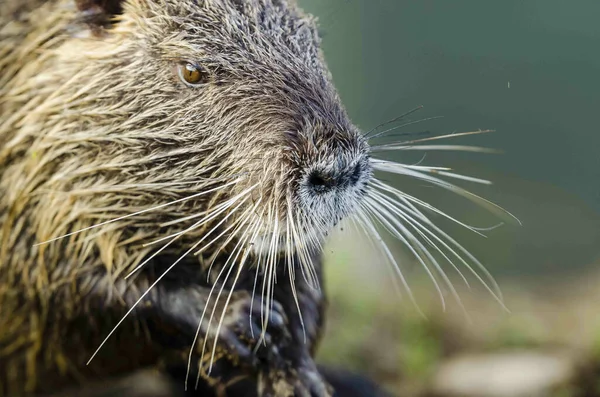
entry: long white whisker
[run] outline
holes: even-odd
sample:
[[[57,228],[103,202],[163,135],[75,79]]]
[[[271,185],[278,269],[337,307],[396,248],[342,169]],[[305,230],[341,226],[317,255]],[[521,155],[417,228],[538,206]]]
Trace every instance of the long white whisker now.
[[[402,164],[402,168],[403,167],[416,170],[428,172],[443,171],[448,171],[452,169],[449,167],[443,167],[427,166],[423,166],[416,164]],[[400,163],[395,163],[398,164]]]
[[[401,199],[407,200],[415,203],[459,225],[483,237],[487,237],[481,233],[478,229],[472,226],[460,221],[441,210],[433,206],[426,202],[400,191],[395,188],[375,179],[372,182],[374,187],[388,192],[396,196]],[[418,212],[422,218],[429,222],[431,221],[422,214],[423,213]]]
[[[109,333],[94,352],[86,364],[87,366],[92,361],[99,351],[116,330],[120,325],[129,315],[136,307],[148,294],[165,276],[168,272],[172,269],[186,256],[195,249],[197,245],[194,245],[182,255],[160,275],[149,287],[132,306],[115,326]]]
[[[508,311],[503,302],[502,293],[497,283],[494,278],[480,261],[479,261],[455,240],[424,216],[417,210],[413,213],[421,220],[425,222],[425,225],[412,218],[409,211],[405,209],[395,209],[395,213],[404,215],[407,221],[412,221],[418,227],[441,244],[459,260],[464,264],[467,268],[477,279],[492,295],[502,306],[506,310]],[[448,241],[470,259],[484,274],[493,285],[493,290],[463,257],[438,236],[438,234]],[[393,203],[389,197],[385,197],[393,210],[395,205],[402,207],[400,203]],[[404,200],[403,203],[408,204],[410,203]],[[404,199],[400,195],[398,199]],[[429,229],[433,229],[435,233]]]
[[[194,349],[197,343],[207,309],[209,306],[212,295],[219,282],[220,278],[227,268],[227,264],[233,253],[222,267],[217,276],[216,279],[211,288],[200,319],[198,327],[196,331],[188,359],[188,363],[185,383],[187,388],[188,380],[191,364]],[[239,226],[231,235],[229,241],[236,236],[241,229]],[[215,260],[219,252],[223,249],[226,244],[224,244],[213,254],[214,258],[213,261]],[[211,262],[211,266],[207,272],[210,278],[210,269],[212,266]],[[206,333],[208,334],[210,323],[209,322]],[[199,377],[196,381],[196,388],[199,381]],[[204,344],[203,347],[202,358],[204,355]],[[251,209],[246,211],[251,213]],[[245,217],[242,214],[241,218]],[[214,229],[216,229],[217,225]]]
[[[446,176],[450,178],[458,179],[480,184],[491,185],[492,183],[491,181],[483,179],[460,174],[451,172],[447,172],[452,168],[444,167],[422,166],[414,165],[410,165],[398,163],[391,163],[405,169],[409,169],[417,171],[424,172],[437,175]]]
[[[382,212],[380,214],[387,216],[389,221],[394,225],[398,235],[406,237],[405,244],[409,241],[416,245],[438,272],[448,287],[467,318],[470,322],[470,318],[455,287],[445,273],[443,269],[435,258],[419,240],[401,223],[395,219],[395,218],[388,210],[371,199],[371,205],[377,206],[377,210]],[[469,284],[460,271],[448,257],[438,248],[438,250],[451,264],[458,272],[466,283]],[[419,229],[415,228],[418,233],[428,241],[433,243],[420,232]],[[437,248],[435,244],[432,245]],[[403,216],[402,218],[406,220]]]
[[[440,175],[445,176],[456,179],[464,180],[470,182],[488,185],[492,185],[492,182],[488,180],[469,176],[464,175],[450,172],[443,171],[439,171],[437,172],[432,172]]]
[[[302,313],[300,306],[295,283],[295,266],[293,258],[294,251],[293,248],[293,236],[291,233],[291,224],[293,221],[293,217],[290,200],[288,200],[288,213],[286,219],[286,252],[287,266],[289,270],[289,275],[290,287],[292,291],[294,302],[298,311],[298,314],[303,333],[303,337],[304,343],[307,343],[307,338],[305,326]]]
[[[367,218],[367,214],[360,212],[356,214],[358,222],[364,229],[366,233],[376,240],[379,245],[383,250],[387,257],[389,262],[399,278],[411,301],[419,313],[425,318],[424,314],[421,310],[418,305],[410,287],[407,282],[398,264],[393,255],[384,241],[373,225],[371,221]]]
[[[269,272],[266,294],[266,300],[263,300],[264,304],[263,305],[266,311],[263,321],[261,335],[261,340],[264,341],[272,309],[273,291],[274,287],[277,256],[277,244],[279,239],[278,220],[278,208],[274,209],[272,238],[269,249],[268,264],[268,274]]]
[[[127,279],[164,250],[180,237],[183,233],[178,233],[173,239],[158,250],[145,260],[128,274],[125,278]],[[204,234],[202,238],[197,242],[199,243],[203,241],[218,227],[237,211],[240,206],[244,204],[249,198],[249,196],[243,200],[228,214],[214,227],[208,232]],[[207,222],[209,219],[206,221],[202,220],[193,225],[184,232],[194,229],[198,227],[203,223]],[[213,215],[213,218],[217,216],[227,209],[227,206],[225,209]]]
[[[217,251],[219,252],[227,246],[252,216],[253,213],[261,202],[260,198],[255,204],[255,205],[247,210],[236,220],[227,228],[211,241],[195,253],[199,254],[209,246],[219,239],[223,235],[231,228],[237,225],[236,229],[231,234],[221,245]],[[207,273],[207,277],[209,277],[213,265],[217,257],[213,254],[213,259],[209,265]],[[219,226],[218,224],[215,228]]]
[[[448,139],[465,136],[483,134],[487,133],[496,132],[493,130],[487,129],[489,130],[480,130],[465,132],[457,133],[453,133],[423,138],[400,142],[401,144],[408,145],[424,142],[443,139]]]
[[[365,205],[366,209],[370,212],[372,216],[375,216],[380,223],[385,226],[389,233],[403,243],[420,263],[432,281],[440,297],[444,311],[446,306],[444,295],[440,286],[435,277],[427,265],[423,257],[420,255],[409,241],[406,236],[396,230],[396,229],[388,220],[384,215],[385,213],[384,209],[380,206],[378,207],[374,206],[374,202],[371,200],[366,200]]]
[[[421,231],[420,227],[424,227],[414,218],[410,214],[404,206],[399,203],[393,201],[386,196],[380,193],[373,193],[376,195],[372,198],[377,201],[382,205],[391,210],[395,214],[412,226],[417,233],[429,244],[433,247],[450,263],[460,276],[468,287],[470,288],[469,282],[460,270],[448,256],[426,235]]]
[[[475,258],[472,254],[456,241],[434,224],[428,224],[437,233],[448,241],[453,245],[473,262],[493,285],[493,290],[477,272],[473,269],[471,265],[450,247],[440,238],[430,231],[430,235],[433,236],[460,260],[467,268],[488,291],[501,306],[508,312],[509,310],[504,304],[501,290],[494,278],[480,261]]]
[[[277,217],[277,212],[275,208],[273,211],[273,217],[269,224],[273,225],[273,229],[271,233],[271,241],[270,241],[265,262],[265,269],[263,277],[263,281],[261,299],[261,332],[258,345],[262,342],[266,344],[265,338],[269,317],[270,319],[270,313],[271,305],[268,303],[271,296],[271,281],[273,278],[273,273],[275,269],[274,263],[276,259],[274,249],[275,241],[278,237],[275,230],[275,225]],[[269,211],[273,210],[270,206]],[[271,220],[270,215],[269,218]]]
[[[226,285],[235,263],[244,245],[248,238],[245,232],[244,234],[236,244],[231,254],[223,266],[223,268],[227,268],[229,265],[229,270],[228,270],[224,280],[221,284],[221,287],[215,299],[215,302],[208,321],[206,334],[208,336],[213,318],[221,295]],[[201,357],[204,357],[208,337],[205,337],[203,343]],[[214,356],[214,351],[210,361],[208,374],[211,373]],[[201,326],[208,303],[207,303],[201,317]],[[215,341],[220,336],[216,332],[215,337]],[[213,290],[212,288],[209,297],[209,301]],[[213,286],[217,285],[216,281]],[[244,230],[247,231],[248,227]],[[248,220],[246,220],[245,225]],[[238,231],[242,229],[238,229]]]
[[[224,279],[216,296],[213,308],[210,314],[207,326],[206,336],[203,341],[203,345],[202,350],[201,357],[204,357],[206,351],[206,347],[208,340],[208,335],[210,331],[212,320],[217,310],[217,305],[224,290],[226,286],[228,280],[235,266],[236,261],[242,251],[243,245],[245,244],[246,238],[242,237],[238,242],[235,247],[228,259],[223,267],[229,269],[226,274]],[[211,358],[209,363],[209,367],[208,374],[211,373],[214,356],[211,353]],[[219,337],[218,333],[215,333],[214,337],[216,342]]]
[[[381,145],[372,148],[372,152],[399,151],[404,151],[456,151],[469,152],[482,153],[497,154],[502,152],[498,150],[482,147],[463,145],[413,145],[392,144],[388,145]]]
[[[320,285],[319,278],[311,258],[311,252],[320,252],[324,249],[322,241],[317,235],[310,233],[307,240],[305,235],[301,236],[303,237],[302,241],[307,241],[304,245],[303,258],[301,261],[301,268],[303,275],[306,281],[306,274],[308,274],[309,278],[308,286],[319,291]],[[322,225],[317,225],[322,237],[325,233],[325,227]],[[300,214],[298,215],[297,220],[300,224],[301,222]],[[333,213],[331,217],[336,216]],[[295,231],[295,235],[298,236],[298,235]]]
[[[364,136],[368,138],[370,134],[387,125],[389,125],[396,122],[413,113],[423,108],[423,107],[424,106],[420,105],[388,121],[382,123],[378,125],[364,134]],[[372,136],[371,138],[368,139],[372,139]]]
[[[221,316],[215,334],[219,335],[229,303],[242,270],[247,259],[250,251],[248,247],[245,247],[244,254],[239,264],[238,265],[238,269],[231,287],[221,314]],[[216,337],[213,343],[213,347],[210,362],[209,371],[207,372],[211,373],[217,346],[218,337]],[[256,229],[257,224],[251,225],[245,230],[248,231],[253,225]],[[244,236],[245,240],[243,241],[248,241],[248,237]]]
[[[359,232],[362,230],[362,233],[366,236],[370,246],[376,254],[379,254],[379,250],[376,246],[371,235],[361,223],[361,222],[356,215],[350,218],[352,222],[355,229]],[[397,278],[394,272],[391,268],[391,266],[385,266],[386,270],[387,270],[395,290],[398,295],[400,299],[403,299],[403,294],[397,280]],[[385,259],[387,260],[387,256]]]
[[[394,163],[376,160],[376,161],[372,163],[374,168],[385,172],[389,172],[409,176],[429,182],[466,198],[491,212],[501,216],[508,216],[520,225],[522,224],[519,219],[511,213],[494,203],[464,189],[438,178],[423,173],[408,169],[402,168],[402,166]]]
[[[312,288],[318,288],[318,285],[315,285],[313,279],[312,274],[309,269],[309,265],[310,259],[308,259],[308,249],[306,245],[307,243],[305,239],[301,239],[297,237],[297,231],[292,223],[292,231],[294,238],[298,257],[300,262],[299,267],[303,278],[306,283]]]
[[[245,196],[249,196],[250,192],[259,184],[255,184],[232,198],[227,200],[220,204],[215,206],[212,210],[208,212],[209,214],[189,228],[183,231],[172,234],[155,240],[151,242],[143,245],[146,247],[163,241],[170,238],[184,234],[196,227],[197,227],[212,220],[232,206],[236,201]],[[199,216],[199,214],[194,214],[194,215],[183,218],[176,222],[181,222],[189,220]]]
[[[291,228],[299,258],[300,262],[300,268],[302,275],[304,279],[310,287],[316,289],[320,288],[319,284],[318,279],[315,274],[311,270],[310,260],[308,251],[306,238],[301,238],[296,228],[295,223],[297,222],[291,221]],[[293,216],[291,212],[289,216]],[[299,219],[296,220],[300,223]],[[293,220],[295,219],[291,218]]]
[[[279,250],[280,236],[280,232],[279,228],[280,228],[279,220],[280,219],[276,218],[275,233],[278,237],[275,241],[274,253],[273,264],[273,284],[271,289],[270,308],[269,316],[266,318],[271,319],[270,314],[271,315],[273,311],[274,297],[275,285],[277,282],[277,267],[278,263],[277,262]],[[279,209],[280,208],[276,207],[276,213],[279,214]]]
[[[258,258],[256,264],[256,268],[253,286],[251,297],[249,317],[249,322],[251,334],[252,338],[255,338],[254,332],[253,321],[253,311],[255,298],[256,288],[258,280],[259,273],[261,272],[262,262],[263,253],[261,248],[258,253]],[[251,245],[255,242],[259,232],[262,228],[264,223],[262,220],[262,217],[264,213],[264,209],[257,218],[257,224],[255,233],[251,241]]]
[[[178,203],[186,201],[215,191],[220,190],[239,182],[239,180],[236,180],[215,188],[200,192],[190,196],[176,200],[150,208],[146,209],[130,214],[126,215],[107,221],[96,224],[67,234],[38,243],[34,244],[34,247],[42,245],[83,232],[89,230],[138,215],[152,211],[172,205]]]
[[[370,140],[374,139],[378,137],[407,126],[433,120],[442,118],[444,116],[432,116],[434,117],[430,117],[412,121],[401,124],[397,126],[392,127],[376,134],[368,138]]]

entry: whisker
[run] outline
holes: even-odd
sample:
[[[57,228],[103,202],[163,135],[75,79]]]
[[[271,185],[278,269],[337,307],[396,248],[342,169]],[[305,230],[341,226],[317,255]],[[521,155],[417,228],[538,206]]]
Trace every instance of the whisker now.
[[[210,220],[224,212],[228,208],[226,208],[221,211],[215,214],[211,218],[206,221],[201,220],[187,229],[182,232],[176,234],[176,236],[170,241],[146,259],[129,273],[125,278],[126,279],[139,270],[154,258],[168,247],[180,237],[185,233],[198,227],[202,224]],[[199,241],[200,243],[204,240],[215,230],[231,216],[250,198],[247,197],[239,203],[236,207],[212,228],[209,232],[205,233]]]
[[[208,222],[227,210],[229,208],[239,199],[245,196],[249,196],[243,201],[245,202],[249,197],[251,191],[259,185],[257,183],[232,198],[227,200],[221,204],[214,206],[216,207],[211,210],[207,212],[212,215],[209,215],[199,221],[189,228],[183,231],[172,234],[155,240],[142,246],[146,247],[155,244],[176,236],[186,233],[190,230],[203,224]],[[196,214],[191,216],[186,217],[179,220],[177,222],[181,221],[181,222],[189,220],[195,218],[200,214]]]
[[[420,230],[420,226],[424,228],[416,219],[409,215],[410,211],[409,211],[399,203],[393,201],[388,197],[380,193],[373,197],[373,198],[385,207],[390,209],[395,214],[412,226],[415,231],[429,244],[433,247],[450,263],[460,276],[467,286],[469,289],[470,287],[469,282],[460,270],[446,254],[427,236]]]
[[[99,346],[94,352],[86,364],[87,366],[92,361],[99,351],[116,330],[136,307],[148,294],[166,275],[169,271],[175,267],[181,260],[196,248],[196,245],[194,245],[182,255],[160,275],[140,297],[126,313],[121,319],[109,333]]]
[[[295,245],[297,250],[300,262],[300,269],[304,279],[311,288],[315,289],[319,289],[320,287],[318,280],[318,278],[315,273],[314,268],[311,264],[307,247],[308,242],[306,240],[304,234],[301,238],[295,226],[296,222],[291,222],[291,228],[294,239],[296,243]],[[299,224],[300,223],[298,218],[297,220]]]
[[[254,206],[245,211],[239,219],[234,221],[233,223],[220,234],[195,253],[195,256],[199,254],[208,247],[223,236],[227,231],[236,225],[238,225],[235,230],[231,234],[221,245],[217,251],[218,253],[225,248],[232,240],[236,236],[239,231],[252,216],[252,214],[258,206],[262,200],[259,199]],[[212,269],[212,267],[217,257],[216,255],[213,255],[213,258],[207,272],[207,282]],[[218,224],[215,228],[219,226]]]
[[[273,311],[274,297],[275,286],[277,282],[277,274],[276,269],[279,250],[280,236],[280,232],[279,227],[280,229],[279,219],[276,218],[275,229],[275,233],[277,237],[275,241],[274,253],[273,264],[273,284],[271,288],[270,311],[267,317],[269,319],[271,318],[270,313],[271,315]],[[276,213],[279,214],[279,209],[280,208],[276,207]]]
[[[201,216],[204,216],[221,207],[224,203],[221,203],[210,210],[204,211],[199,212],[185,217],[165,222],[162,223],[158,225],[160,228],[164,228],[174,226],[180,223],[181,223],[197,218]],[[149,243],[146,245],[150,245],[153,243]]]
[[[376,134],[368,138],[370,140],[374,139],[383,135],[384,135],[389,132],[394,131],[407,126],[417,124],[419,123],[433,120],[443,118],[443,116],[432,116],[434,117],[429,117],[404,123],[397,126],[392,127]]]
[[[466,132],[454,133],[447,134],[424,138],[417,139],[415,140],[401,142],[404,144],[411,144],[443,139],[448,139],[472,135],[476,135],[495,132],[495,130],[488,129],[486,130],[479,130]]]
[[[397,132],[389,134],[386,135],[386,138],[404,137],[407,136],[414,136],[431,135],[432,133],[431,131],[427,130],[423,130],[421,131],[415,131]],[[411,142],[409,141],[399,141],[402,142]]]
[[[407,164],[402,164],[400,165],[404,168],[405,168],[422,171],[436,173],[434,172],[447,171],[452,169],[448,167],[423,166],[421,166],[417,164],[413,165]],[[394,163],[396,164],[400,164],[401,163]]]
[[[436,279],[423,258],[415,249],[413,246],[402,233],[398,232],[383,214],[383,208],[374,207],[372,200],[366,200],[365,205],[366,209],[383,225],[390,234],[402,242],[419,262],[422,266],[432,281],[440,297],[444,311],[446,306],[444,295],[442,290]]]
[[[438,175],[445,176],[451,178],[458,179],[481,184],[490,185],[493,183],[488,180],[450,172],[451,168],[447,167],[431,166],[425,166],[405,164],[400,163],[388,162],[393,166],[397,166],[401,168],[413,170]],[[376,163],[380,160],[374,159],[373,162]]]
[[[470,322],[470,317],[467,312],[457,291],[439,263],[421,242],[418,238],[417,238],[388,211],[382,206],[371,200],[371,205],[377,206],[375,210],[380,211],[380,216],[387,216],[388,220],[394,225],[390,225],[396,233],[393,234],[405,244],[415,244],[441,276],[444,282],[448,287],[468,320]],[[450,263],[463,279],[468,287],[469,284],[465,277],[449,258],[434,244],[413,225],[416,231],[428,242],[441,253],[443,257],[449,261]],[[434,281],[433,276],[428,269],[427,272]],[[445,304],[442,298],[442,304],[445,310]],[[419,260],[424,265],[424,260]],[[405,221],[407,219],[402,216]],[[438,293],[440,290],[438,287]]]
[[[415,108],[412,109],[407,112],[388,121],[382,123],[378,125],[364,134],[365,137],[367,137],[372,133],[380,128],[398,121],[411,114],[423,108],[423,105],[420,105]]]
[[[398,196],[402,203],[392,201],[390,197],[383,196],[394,212],[405,217],[407,221],[411,222],[441,244],[459,260],[464,264],[467,268],[482,284],[502,306],[505,310],[509,310],[504,305],[501,291],[496,281],[483,264],[479,261],[455,240],[433,223],[407,201],[409,196]],[[484,274],[493,285],[493,290],[488,285],[466,260],[439,237],[437,234],[444,238],[470,259]],[[412,218],[411,213],[425,223],[425,225]],[[411,208],[405,207],[401,207],[404,205],[411,206]],[[429,228],[433,229],[435,233],[429,230]]]
[[[210,362],[209,371],[209,375],[211,372],[217,346],[218,336],[220,332],[229,303],[242,270],[247,259],[250,251],[248,247],[245,247],[243,257],[238,265],[238,269],[231,287],[221,314],[221,316],[215,334],[217,335],[213,343],[213,347]],[[245,230],[248,231],[253,225],[256,229],[257,224],[251,225]],[[244,244],[249,238],[245,237]],[[237,261],[237,255],[236,258]]]
[[[443,211],[435,207],[430,204],[396,189],[375,179],[372,182],[372,186],[381,190],[386,191],[398,197],[415,203],[467,229],[483,237],[487,237],[475,228],[449,215]],[[421,214],[428,222],[429,220],[428,218]]]
[[[417,145],[390,144],[386,145],[371,146],[371,151],[374,153],[378,152],[402,150],[407,151],[429,151],[433,150],[442,151],[457,151],[481,153],[496,154],[502,153],[500,150],[483,147],[463,145]]]
[[[206,335],[203,341],[201,356],[203,359],[205,356],[206,348],[211,327],[212,320],[217,310],[217,305],[229,278],[235,266],[235,262],[242,250],[243,245],[245,242],[245,238],[241,238],[236,245],[234,249],[224,265],[223,268],[228,268],[224,281],[220,284],[220,288],[215,298],[215,301],[208,320]],[[208,375],[211,373],[214,356],[212,354],[209,363]],[[216,342],[219,337],[218,333],[215,333],[214,337]],[[205,309],[210,304],[207,302]],[[219,283],[215,283],[216,286]]]
[[[430,175],[425,174],[417,171],[405,168],[400,164],[380,160],[371,162],[374,169],[385,172],[389,172],[401,175],[412,176],[412,177],[426,181],[462,196],[479,205],[491,212],[504,217],[507,216],[514,220],[520,225],[522,224],[518,218],[503,208],[494,203],[466,190],[448,182]]]
[[[320,236],[313,233],[305,234],[307,233],[301,235],[301,239],[306,242],[302,245],[303,249],[303,256],[301,262],[301,270],[306,281],[306,273],[309,277],[308,286],[314,289],[320,290],[320,284],[318,276],[312,260],[311,259],[311,253],[324,251],[322,238],[326,233],[326,228],[321,224],[316,225],[320,234]],[[303,223],[299,213],[296,219],[298,223]],[[336,216],[335,214],[330,214],[330,218]],[[293,229],[296,236],[299,234],[294,231],[297,229]]]
[[[472,227],[476,230],[481,231],[492,231],[503,226],[505,222],[501,222],[497,224],[492,226],[486,227]]]
[[[370,246],[375,254],[381,257],[380,251],[373,241],[373,240],[370,234],[362,224],[360,224],[360,221],[357,216],[351,216],[350,219],[352,222],[354,228],[358,233],[362,232],[365,236]],[[400,286],[398,283],[396,275],[390,266],[384,266],[389,275],[395,290],[401,300],[403,300],[403,294]],[[386,256],[384,260],[388,260]]]
[[[271,249],[271,245],[269,245],[269,248],[266,253],[265,264],[265,268],[263,274],[263,279],[261,291],[261,333],[257,347],[261,341],[265,343],[264,340],[264,336],[266,328],[265,309],[265,291],[268,290],[268,283],[270,268],[271,258],[272,254]],[[274,224],[274,218],[277,216],[273,212],[271,205],[269,205],[268,210],[268,215],[269,225]],[[275,237],[274,233],[271,234],[271,240]],[[273,222],[271,217],[273,214]]]
[[[424,314],[417,303],[412,291],[405,278],[396,260],[386,244],[369,219],[367,213],[361,211],[355,215],[360,224],[368,237],[374,238],[384,252],[388,259],[388,262],[400,280],[411,301],[419,313],[425,318]]]
[[[212,295],[219,282],[220,278],[227,268],[229,261],[235,252],[235,248],[234,250],[220,270],[211,288],[200,319],[188,358],[188,363],[185,383],[187,388],[188,379],[194,350],[197,343],[202,326],[206,313],[206,311],[209,306]],[[206,332],[207,336],[204,343],[201,357],[204,357],[204,351],[206,339],[208,337],[208,333],[210,329],[210,321],[209,321]],[[230,237],[230,239],[234,238],[243,226],[243,224],[235,230]],[[223,244],[215,254],[212,255],[216,258],[218,252],[222,250],[226,244]],[[200,374],[199,373],[196,382],[196,388],[197,388]],[[215,303],[215,308],[218,301],[218,297]],[[251,214],[251,210],[246,211]],[[210,267],[208,272],[210,277]],[[196,246],[199,245],[197,242]]]
[[[269,247],[268,264],[268,281],[266,293],[266,301],[263,296],[264,308],[267,310],[263,319],[261,338],[263,341],[266,334],[269,319],[272,311],[273,299],[273,293],[275,281],[275,275],[277,256],[277,249],[279,237],[278,222],[278,212],[276,207],[274,210],[272,239]]]
[[[488,180],[464,175],[450,172],[443,171],[439,171],[435,172],[435,171],[431,173],[433,173],[444,176],[456,179],[464,180],[470,182],[488,185],[492,185],[492,182]]]
[[[46,244],[64,238],[78,234],[82,232],[96,228],[115,222],[135,216],[162,208],[198,197],[202,196],[215,191],[220,190],[239,182],[239,179],[228,183],[219,187],[200,192],[184,198],[178,199],[168,203],[163,204],[150,208],[146,209],[130,214],[126,215],[107,221],[96,224],[67,234],[38,243],[34,244],[34,247]]]
[[[261,270],[262,264],[262,258],[263,254],[262,249],[259,249],[258,258],[256,264],[256,268],[253,286],[251,297],[249,319],[250,329],[252,338],[255,338],[254,331],[253,323],[252,321],[255,296],[257,283],[259,274]],[[257,224],[255,233],[252,238],[251,243],[253,245],[259,232],[263,226],[262,216],[264,213],[264,209],[257,218]]]
[[[289,275],[290,287],[292,291],[293,298],[297,309],[300,322],[302,328],[303,336],[304,343],[307,343],[307,338],[305,326],[302,313],[300,306],[295,283],[295,268],[294,264],[293,255],[294,251],[292,247],[294,246],[293,241],[292,242],[293,237],[291,234],[291,226],[290,224],[293,219],[290,200],[288,198],[288,213],[286,219],[286,255],[287,267],[289,270]]]
[[[236,244],[231,254],[226,261],[221,272],[229,266],[229,269],[215,299],[215,302],[208,321],[206,333],[207,337],[204,338],[201,357],[204,357],[206,350],[206,345],[208,341],[208,335],[210,331],[211,324],[221,295],[226,285],[235,263],[241,252],[244,245],[248,238],[247,234],[244,232],[242,237]],[[199,327],[201,327],[205,315],[206,309],[209,305],[210,299],[215,286],[219,283],[217,279],[212,287],[202,315]],[[211,374],[214,357],[214,350],[210,361],[208,374]],[[217,332],[215,335],[215,344],[219,336]],[[250,218],[248,218],[243,225],[245,226]],[[245,231],[249,230],[250,225]],[[242,229],[239,227],[238,232]],[[228,305],[229,300],[227,300]]]
[[[414,164],[411,165],[413,166],[418,166],[423,163],[423,162],[427,156],[427,153],[424,153],[422,157],[419,161]]]

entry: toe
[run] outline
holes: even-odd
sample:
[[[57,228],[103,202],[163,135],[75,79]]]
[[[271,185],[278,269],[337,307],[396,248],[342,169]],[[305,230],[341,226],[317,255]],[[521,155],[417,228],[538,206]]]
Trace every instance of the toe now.
[[[228,349],[235,357],[239,359],[241,363],[254,367],[258,366],[258,359],[253,353],[251,349],[247,344],[240,340],[238,336],[233,331],[227,330],[221,333],[221,341],[226,345]]]

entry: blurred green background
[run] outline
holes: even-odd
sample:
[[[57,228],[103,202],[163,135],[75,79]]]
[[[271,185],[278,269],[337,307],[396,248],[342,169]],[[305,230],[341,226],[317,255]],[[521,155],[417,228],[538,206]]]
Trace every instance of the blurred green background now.
[[[473,322],[467,322],[451,298],[444,314],[434,288],[400,246],[394,248],[428,318],[423,320],[409,304],[395,293],[384,264],[362,239],[350,231],[336,234],[328,247],[327,284],[331,299],[330,321],[320,360],[366,373],[400,396],[600,396],[600,278],[600,155],[600,131],[597,118],[600,106],[600,0],[527,0],[300,0],[301,7],[319,17],[325,56],[341,96],[354,122],[366,131],[417,106],[425,107],[410,118],[444,116],[403,130],[438,134],[494,128],[494,133],[457,139],[452,142],[501,149],[503,154],[428,153],[423,164],[451,166],[462,173],[495,181],[493,186],[460,184],[515,213],[524,225],[508,224],[488,232],[486,239],[446,222],[439,223],[484,263],[502,286],[510,313],[505,313],[481,287],[459,291]],[[468,223],[483,227],[496,224],[500,220],[459,199],[405,179],[386,176],[396,187],[416,191],[420,197]],[[409,156],[405,153],[391,155],[392,160],[414,164],[423,155]],[[479,379],[479,389],[468,389],[470,376]],[[516,387],[504,392],[494,383]]]

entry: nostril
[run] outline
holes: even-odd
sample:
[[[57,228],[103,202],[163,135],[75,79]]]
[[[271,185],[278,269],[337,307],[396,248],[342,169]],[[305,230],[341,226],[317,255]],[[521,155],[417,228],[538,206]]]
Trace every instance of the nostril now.
[[[308,183],[310,187],[318,192],[323,192],[329,189],[333,186],[333,179],[319,171],[313,171],[308,178]]]
[[[362,172],[362,165],[359,163],[357,163],[353,170],[351,175],[350,176],[350,181],[352,185],[355,185],[360,179]]]

